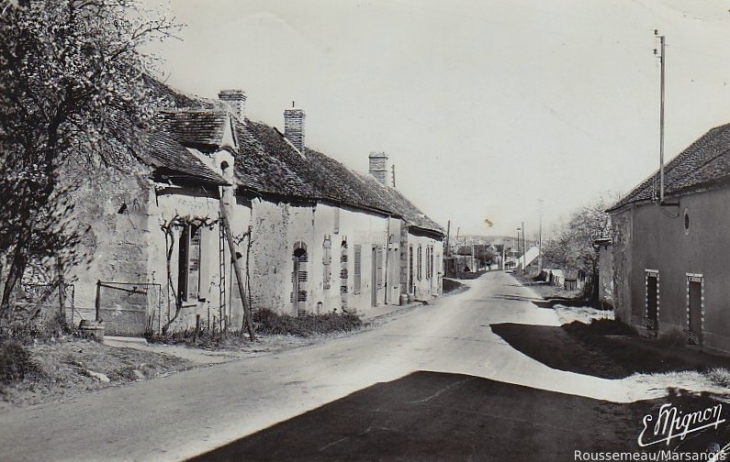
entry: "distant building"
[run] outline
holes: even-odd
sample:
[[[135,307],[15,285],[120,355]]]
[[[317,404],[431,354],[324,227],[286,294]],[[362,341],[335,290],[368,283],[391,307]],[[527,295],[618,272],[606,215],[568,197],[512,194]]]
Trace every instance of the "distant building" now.
[[[595,249],[598,254],[598,299],[601,304],[607,307],[613,307],[614,303],[613,254],[612,241],[608,238],[602,238],[594,241],[594,245]]]

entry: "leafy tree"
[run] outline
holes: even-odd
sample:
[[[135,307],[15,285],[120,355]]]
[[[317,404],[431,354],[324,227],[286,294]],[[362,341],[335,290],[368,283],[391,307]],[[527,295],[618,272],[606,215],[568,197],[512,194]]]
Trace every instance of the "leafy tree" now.
[[[145,83],[145,74],[154,72],[155,58],[141,51],[150,40],[167,38],[177,30],[177,26],[164,16],[153,16],[139,7],[134,0],[30,0],[6,2],[0,8],[0,103],[0,282],[0,315],[8,316],[11,293],[31,262],[50,258],[74,258],[73,247],[81,230],[70,218],[71,204],[68,197],[73,166],[84,168],[102,164],[118,166],[135,153],[138,139],[149,127],[158,101]]]
[[[583,274],[586,278],[586,283],[584,287],[584,296],[592,301],[598,297],[598,255],[594,247],[594,240],[610,235],[610,219],[605,210],[613,203],[603,196],[594,204],[574,212],[567,223],[558,231],[557,237],[543,243],[543,256],[547,265],[552,265],[577,275]]]

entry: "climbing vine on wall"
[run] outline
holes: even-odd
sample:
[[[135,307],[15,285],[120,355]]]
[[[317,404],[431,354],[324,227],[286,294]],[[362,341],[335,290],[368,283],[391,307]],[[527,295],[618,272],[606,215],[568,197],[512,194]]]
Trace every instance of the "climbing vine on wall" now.
[[[176,241],[176,234],[175,230],[183,229],[188,226],[213,228],[214,225],[218,223],[218,219],[212,219],[208,217],[202,217],[181,216],[177,214],[169,220],[160,222],[160,227],[164,234],[166,246],[166,268],[168,287],[168,319],[161,329],[163,334],[166,334],[171,324],[178,319],[183,305],[183,294],[179,289],[174,280],[172,269],[172,257],[174,252]],[[170,299],[174,300],[174,313],[170,314]]]

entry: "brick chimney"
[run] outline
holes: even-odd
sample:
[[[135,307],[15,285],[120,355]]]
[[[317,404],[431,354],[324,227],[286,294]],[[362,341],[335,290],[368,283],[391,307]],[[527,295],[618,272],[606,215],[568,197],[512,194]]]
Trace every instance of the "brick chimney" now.
[[[285,123],[285,136],[299,151],[304,156],[305,140],[304,128],[305,114],[304,110],[297,108],[292,103],[292,108],[285,109],[284,113]]]
[[[237,89],[229,89],[227,90],[221,90],[218,95],[219,99],[229,105],[233,113],[240,121],[244,121],[245,117],[245,104],[247,98],[244,91]]]
[[[388,156],[383,152],[371,152],[369,156],[369,173],[375,177],[380,182],[385,185],[388,185],[389,176],[388,161]]]

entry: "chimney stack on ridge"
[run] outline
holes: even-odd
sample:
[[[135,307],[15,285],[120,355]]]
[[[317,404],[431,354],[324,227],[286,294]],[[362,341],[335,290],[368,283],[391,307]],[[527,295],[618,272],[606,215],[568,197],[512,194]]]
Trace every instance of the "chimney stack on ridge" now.
[[[235,116],[241,121],[245,121],[245,105],[247,97],[246,98],[245,92],[239,89],[229,89],[227,90],[221,90],[218,95],[220,100],[228,104]]]
[[[388,156],[383,152],[371,152],[369,156],[369,173],[375,177],[379,182],[385,185],[389,184],[388,179],[389,181]]]
[[[304,128],[305,114],[304,110],[294,107],[294,103],[292,103],[292,108],[285,109],[284,113],[285,123],[285,136],[299,151],[303,156],[305,153],[305,137]]]

